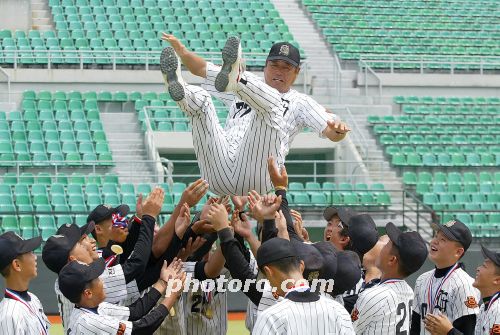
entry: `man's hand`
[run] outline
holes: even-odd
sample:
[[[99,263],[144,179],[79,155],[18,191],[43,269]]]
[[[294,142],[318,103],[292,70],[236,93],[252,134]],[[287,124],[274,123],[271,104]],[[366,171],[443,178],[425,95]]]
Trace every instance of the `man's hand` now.
[[[234,209],[236,210],[243,211],[248,201],[248,200],[247,196],[232,196],[231,199],[233,203],[235,208]]]
[[[231,224],[233,228],[235,233],[236,233],[245,239],[249,239],[252,235],[251,224],[247,219],[246,215],[243,213],[241,214],[242,218],[241,220],[240,217],[240,212],[237,210],[235,210],[232,215]]]
[[[181,208],[180,212],[175,223],[175,231],[178,238],[181,239],[183,238],[184,234],[187,229],[189,225],[191,220],[190,213],[190,207],[186,204],[188,203],[184,203]]]
[[[278,229],[278,233],[277,236],[281,238],[289,240],[289,235],[287,230],[287,226],[286,219],[281,210],[275,213],[275,218],[276,228]]]
[[[211,223],[207,220],[199,220],[194,223],[191,228],[193,232],[197,235],[202,235],[207,233],[211,233],[215,232],[215,230]]]
[[[161,187],[156,187],[149,195],[147,199],[144,201],[143,206],[143,215],[148,215],[153,217],[156,218],[161,211],[161,208],[163,204],[164,198],[164,191]]]
[[[181,54],[184,50],[183,49],[185,48],[181,41],[178,38],[171,34],[168,34],[164,32],[162,32],[162,35],[161,39],[168,42],[174,49],[177,54]]]
[[[208,192],[209,186],[206,181],[202,179],[198,179],[198,180],[194,182],[187,187],[182,194],[180,201],[181,204],[186,203],[191,207],[194,207],[203,197]]]
[[[251,214],[257,221],[262,222],[267,219],[274,219],[276,213],[280,207],[282,200],[281,196],[277,196],[273,194],[265,195],[261,197],[254,189],[249,194],[249,205],[251,212]]]
[[[294,223],[294,229],[297,235],[301,237],[304,241],[309,242],[309,237],[308,232],[303,226],[303,221],[300,213],[292,209],[291,211],[290,209],[290,213],[294,220],[293,225]]]
[[[163,266],[160,273],[160,279],[161,279],[165,282],[167,282],[171,279],[178,277],[180,272],[181,272],[183,264],[182,260],[178,258],[174,258],[172,262],[167,266],[167,262],[165,260]]]
[[[207,219],[211,222],[216,231],[219,231],[225,228],[229,227],[228,218],[228,213],[225,206],[223,204],[213,203],[210,207],[209,211],[207,215]]]
[[[190,237],[186,245],[186,247],[182,248],[178,253],[177,257],[181,259],[182,261],[186,261],[189,256],[190,256],[200,248],[206,241],[203,237],[198,237],[193,241],[192,237]]]
[[[328,120],[327,123],[329,129],[339,134],[344,134],[348,133],[351,129],[347,126],[347,124],[339,120]]]
[[[137,198],[136,209],[136,215],[138,218],[142,218],[143,212],[143,197],[142,193],[140,194],[139,194]]]
[[[288,177],[285,166],[283,166],[279,169],[273,157],[269,157],[268,160],[268,170],[270,177],[271,181],[276,189],[286,189],[288,185]]]
[[[449,331],[453,328],[453,326],[449,319],[444,315],[440,313],[436,315],[432,314],[427,314],[424,320],[425,328],[433,335],[447,335]]]

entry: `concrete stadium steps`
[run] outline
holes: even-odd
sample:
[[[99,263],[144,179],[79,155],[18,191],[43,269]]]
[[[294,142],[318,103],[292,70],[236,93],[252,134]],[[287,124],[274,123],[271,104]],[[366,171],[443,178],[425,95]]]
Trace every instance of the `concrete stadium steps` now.
[[[31,0],[32,20],[32,29],[39,30],[54,30],[52,19],[52,15],[47,0]]]
[[[106,113],[101,113],[101,118],[115,165],[112,171],[119,176],[121,183],[152,183],[157,180],[153,177],[154,171],[151,163],[140,163],[148,159],[144,142],[144,134],[140,128],[140,124],[135,113],[129,112],[120,113],[118,112],[110,112]],[[138,162],[132,164],[131,162]]]

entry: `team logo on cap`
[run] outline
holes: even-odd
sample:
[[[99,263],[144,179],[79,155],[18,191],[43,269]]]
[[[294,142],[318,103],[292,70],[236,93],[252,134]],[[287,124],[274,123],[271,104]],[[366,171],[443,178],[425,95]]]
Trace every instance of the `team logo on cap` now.
[[[444,224],[444,226],[450,228],[448,227],[452,227],[456,222],[455,220],[451,220]]]
[[[109,209],[111,209],[111,205],[105,204],[103,206]]]
[[[319,271],[314,271],[310,273],[309,274],[307,280],[310,281],[315,280],[313,279],[318,279],[319,277]]]
[[[281,55],[288,56],[290,51],[289,46],[287,45],[283,45],[280,47],[279,54]]]

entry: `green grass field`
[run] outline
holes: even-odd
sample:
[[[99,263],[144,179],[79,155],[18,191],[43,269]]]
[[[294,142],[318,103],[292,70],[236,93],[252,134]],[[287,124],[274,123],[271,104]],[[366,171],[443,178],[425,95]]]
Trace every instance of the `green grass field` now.
[[[245,327],[245,322],[243,321],[238,320],[236,321],[229,321],[228,324],[228,329],[227,334],[236,335],[248,335],[249,333],[247,329]],[[63,333],[63,329],[61,324],[53,324],[50,330],[50,335],[64,335]]]

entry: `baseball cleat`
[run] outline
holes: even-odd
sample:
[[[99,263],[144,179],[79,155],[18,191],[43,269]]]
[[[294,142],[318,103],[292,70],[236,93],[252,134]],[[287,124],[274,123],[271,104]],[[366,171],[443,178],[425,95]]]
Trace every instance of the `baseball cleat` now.
[[[172,47],[168,47],[162,50],[160,61],[160,69],[163,75],[168,91],[170,95],[174,101],[179,101],[185,98],[184,86],[184,82],[182,78],[181,72],[181,68],[179,59]]]
[[[222,52],[223,65],[215,80],[215,88],[220,92],[231,91],[235,91],[240,78],[240,75],[242,71],[242,51],[240,43],[240,39],[236,36],[230,36],[227,40]]]

